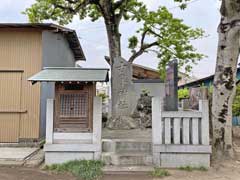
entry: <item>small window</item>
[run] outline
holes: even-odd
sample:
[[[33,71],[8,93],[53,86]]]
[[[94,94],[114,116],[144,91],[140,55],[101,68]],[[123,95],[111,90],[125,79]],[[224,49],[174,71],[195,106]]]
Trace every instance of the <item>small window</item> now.
[[[80,93],[78,94],[61,94],[60,97],[60,117],[78,118],[86,118],[88,114],[88,100],[87,93]]]

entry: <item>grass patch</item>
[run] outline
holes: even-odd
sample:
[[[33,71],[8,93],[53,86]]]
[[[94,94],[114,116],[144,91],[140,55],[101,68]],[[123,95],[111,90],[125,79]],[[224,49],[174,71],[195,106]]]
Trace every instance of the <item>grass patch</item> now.
[[[71,161],[61,164],[54,164],[49,166],[45,166],[44,170],[54,171],[59,173],[68,172],[72,173],[72,174],[80,179],[85,180],[94,180],[102,176],[103,175],[102,168],[104,165],[102,161],[86,160],[73,160],[75,161]]]
[[[177,169],[182,170],[190,172],[194,170],[203,171],[207,171],[208,169],[206,167],[202,166],[198,167],[186,166],[182,166]]]
[[[153,177],[157,177],[162,178],[163,177],[170,176],[170,174],[167,170],[159,168],[153,168],[155,169],[151,172],[151,176]]]

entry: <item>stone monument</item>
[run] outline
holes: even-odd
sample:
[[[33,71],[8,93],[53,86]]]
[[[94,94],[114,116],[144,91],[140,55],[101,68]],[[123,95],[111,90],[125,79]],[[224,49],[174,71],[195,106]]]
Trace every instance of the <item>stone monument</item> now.
[[[111,83],[113,84],[112,95],[112,112],[111,116],[113,116],[108,120],[107,125],[107,127],[111,129],[133,129],[137,128],[138,124],[132,117],[131,119],[131,114],[133,113],[136,103],[136,95],[134,87],[132,80],[132,64],[120,57],[119,57],[115,59],[111,69],[112,76]]]
[[[174,60],[170,62],[169,63],[166,70],[166,86],[165,84],[166,92],[165,103],[165,107],[164,107],[166,111],[177,111],[178,109],[178,65],[177,60]]]

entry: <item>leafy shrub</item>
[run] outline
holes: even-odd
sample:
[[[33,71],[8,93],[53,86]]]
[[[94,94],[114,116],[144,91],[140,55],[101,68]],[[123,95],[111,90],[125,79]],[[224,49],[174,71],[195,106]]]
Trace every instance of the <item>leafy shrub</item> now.
[[[102,102],[104,103],[107,99],[109,96],[104,93],[99,93],[97,96],[102,98]]]
[[[202,166],[198,167],[186,166],[182,166],[177,169],[182,170],[190,172],[194,170],[203,171],[207,171],[208,169],[206,167]]]
[[[48,166],[45,167],[45,171],[46,170],[54,171],[59,173],[64,172],[69,172],[73,174],[75,176],[81,179],[86,180],[93,180],[98,178],[102,176],[103,172],[102,171],[103,164],[104,165],[102,161],[86,160],[73,160],[75,161],[71,161],[61,164],[55,164]]]
[[[189,98],[189,89],[185,88],[183,89],[179,89],[178,92],[178,98],[180,99]]]
[[[154,168],[154,171],[151,172],[151,176],[155,177],[159,177],[162,178],[160,177],[170,176],[170,174],[167,170],[158,168]]]

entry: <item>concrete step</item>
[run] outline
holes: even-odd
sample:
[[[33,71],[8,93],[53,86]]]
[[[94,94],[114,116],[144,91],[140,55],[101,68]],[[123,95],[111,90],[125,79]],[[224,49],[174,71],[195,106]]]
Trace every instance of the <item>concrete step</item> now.
[[[120,166],[106,165],[108,166],[104,166],[103,169],[104,174],[110,175],[119,174],[127,174],[132,173],[136,174],[137,173],[141,173],[146,174],[146,172],[150,172],[154,171],[154,166]]]
[[[106,153],[102,153],[102,159],[105,163],[107,165],[116,165],[114,166],[125,165],[141,166],[148,165],[152,165],[152,155],[147,153],[141,153],[137,152],[131,153],[132,152],[124,153],[116,153],[118,154],[112,153],[108,153],[104,152]]]
[[[151,153],[152,151],[152,145],[150,141],[139,140],[133,139],[104,139],[102,144],[103,152],[123,153],[133,153],[137,152],[144,153]]]

